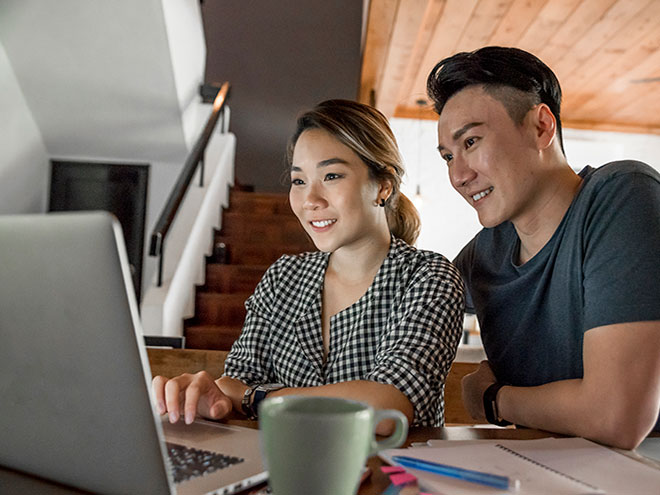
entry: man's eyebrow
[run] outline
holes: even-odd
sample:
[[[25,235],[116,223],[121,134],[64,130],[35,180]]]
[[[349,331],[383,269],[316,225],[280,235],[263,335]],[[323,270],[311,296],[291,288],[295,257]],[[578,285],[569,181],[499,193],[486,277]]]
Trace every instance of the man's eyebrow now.
[[[453,133],[452,138],[453,143],[456,141],[469,130],[473,128],[478,126],[483,125],[483,122],[472,122],[463,126]],[[437,146],[438,151],[442,151],[445,147],[441,145]]]

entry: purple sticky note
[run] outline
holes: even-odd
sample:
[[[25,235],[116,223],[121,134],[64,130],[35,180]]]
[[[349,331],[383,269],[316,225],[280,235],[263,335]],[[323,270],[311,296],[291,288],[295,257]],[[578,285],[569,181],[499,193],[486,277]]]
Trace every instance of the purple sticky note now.
[[[410,483],[416,482],[417,478],[413,475],[409,473],[403,472],[405,473],[400,473],[394,474],[390,476],[390,480],[393,484],[397,486]]]

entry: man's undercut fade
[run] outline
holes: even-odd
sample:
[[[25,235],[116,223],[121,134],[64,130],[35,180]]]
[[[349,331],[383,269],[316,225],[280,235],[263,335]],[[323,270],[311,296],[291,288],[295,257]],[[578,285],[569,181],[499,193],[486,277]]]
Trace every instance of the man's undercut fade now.
[[[485,92],[502,103],[510,117],[517,125],[521,125],[527,112],[541,102],[547,105],[557,121],[557,134],[562,152],[564,151],[560,116],[561,96],[561,89],[558,81],[551,69],[535,56],[523,50],[513,48],[490,46],[470,52],[461,52],[440,61],[433,69],[427,78],[427,92],[434,104],[435,111],[440,115],[447,101],[457,93],[470,86],[482,86]]]

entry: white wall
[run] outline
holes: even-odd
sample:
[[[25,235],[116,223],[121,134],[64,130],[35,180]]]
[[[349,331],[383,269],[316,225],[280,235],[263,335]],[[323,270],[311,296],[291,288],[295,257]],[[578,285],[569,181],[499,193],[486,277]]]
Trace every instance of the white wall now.
[[[481,228],[474,210],[453,189],[449,183],[446,166],[437,152],[437,137],[436,122],[394,118],[390,122],[406,164],[407,174],[402,191],[413,200],[418,184],[423,200],[420,210],[423,228],[416,246],[439,252],[452,260],[460,250]],[[572,167],[578,171],[588,164],[597,167],[609,161],[627,158],[642,160],[660,171],[660,136],[564,129],[564,144],[568,160]]]
[[[206,48],[199,0],[162,0],[164,18],[175,84],[179,102],[179,106],[183,117],[183,129],[186,142],[190,149],[199,135],[199,106],[192,103],[199,101],[199,86],[204,79]]]
[[[48,173],[48,159],[42,137],[29,109],[2,44],[0,44],[0,113],[2,124],[0,135],[0,148],[2,155],[0,162],[0,214],[35,213],[43,212],[45,208]]]

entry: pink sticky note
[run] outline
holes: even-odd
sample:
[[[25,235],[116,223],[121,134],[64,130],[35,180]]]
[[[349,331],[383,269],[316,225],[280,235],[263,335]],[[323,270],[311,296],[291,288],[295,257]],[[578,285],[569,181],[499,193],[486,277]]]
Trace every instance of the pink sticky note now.
[[[398,466],[383,466],[380,468],[383,473],[390,474],[397,473],[401,473],[405,472],[405,468]]]
[[[394,474],[390,476],[390,480],[393,484],[397,486],[410,483],[416,482],[417,478],[413,475],[409,473],[400,473]]]

